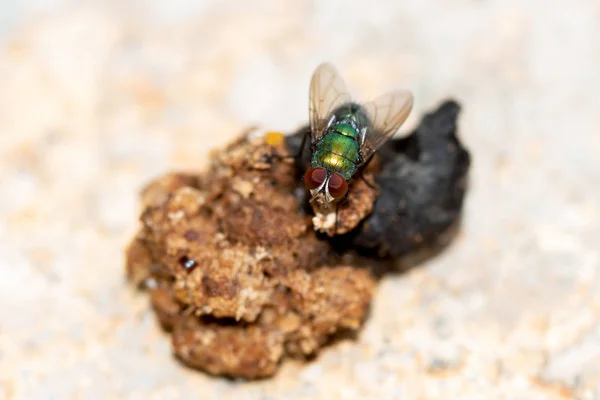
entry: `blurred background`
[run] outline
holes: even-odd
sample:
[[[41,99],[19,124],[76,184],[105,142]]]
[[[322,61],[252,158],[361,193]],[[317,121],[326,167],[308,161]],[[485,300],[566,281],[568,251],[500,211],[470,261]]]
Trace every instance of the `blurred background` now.
[[[600,153],[600,2],[593,0],[564,2],[501,0],[341,1],[91,1],[0,0],[0,359],[0,399],[128,398],[277,399],[600,399],[600,171],[597,158]],[[232,382],[184,369],[171,356],[169,338],[158,329],[146,299],[125,284],[123,249],[137,228],[137,192],[148,180],[173,170],[203,168],[210,150],[225,144],[251,123],[288,132],[307,122],[309,78],[321,61],[334,62],[358,99],[367,99],[393,88],[408,88],[415,94],[415,108],[403,130],[411,129],[422,115],[449,97],[461,102],[460,138],[474,156],[460,237],[447,251],[410,273],[384,278],[374,299],[372,313],[357,342],[341,342],[307,365],[287,361],[277,377],[256,383]]]

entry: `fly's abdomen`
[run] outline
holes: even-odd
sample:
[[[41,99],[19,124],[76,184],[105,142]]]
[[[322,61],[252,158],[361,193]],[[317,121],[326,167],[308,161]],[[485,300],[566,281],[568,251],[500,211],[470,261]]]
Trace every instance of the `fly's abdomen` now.
[[[335,132],[325,134],[319,143],[317,149],[313,155],[312,166],[320,166],[337,173],[343,176],[346,180],[350,180],[355,171],[359,161],[359,146],[357,141],[354,137]]]

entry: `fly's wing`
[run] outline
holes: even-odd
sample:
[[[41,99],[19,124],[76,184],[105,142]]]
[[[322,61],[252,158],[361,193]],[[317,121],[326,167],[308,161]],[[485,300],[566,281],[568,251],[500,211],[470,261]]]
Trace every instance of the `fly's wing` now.
[[[399,90],[390,92],[381,96],[370,102],[366,103],[362,106],[366,113],[370,124],[370,126],[366,134],[364,142],[361,148],[361,155],[364,162],[395,134],[407,118],[411,111],[413,106],[413,96],[411,92],[403,90]]]
[[[342,105],[350,102],[350,96],[347,91],[345,83],[335,68],[330,63],[323,63],[317,67],[312,76],[310,87],[309,100],[309,114],[311,130],[311,142],[314,143],[324,135],[332,112]]]

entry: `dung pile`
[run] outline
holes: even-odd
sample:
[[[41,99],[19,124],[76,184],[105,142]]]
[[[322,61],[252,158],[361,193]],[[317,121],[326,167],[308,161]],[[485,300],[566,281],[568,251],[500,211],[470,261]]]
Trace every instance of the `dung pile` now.
[[[306,358],[314,355],[338,333],[358,330],[365,319],[376,282],[364,253],[392,259],[413,249],[432,243],[457,220],[461,208],[469,157],[456,138],[454,127],[459,105],[449,101],[435,112],[425,117],[419,129],[408,138],[390,142],[364,179],[376,181],[375,190],[361,179],[351,182],[349,203],[340,208],[337,237],[316,232],[300,178],[306,164],[287,156],[297,152],[304,129],[284,140],[274,141],[272,136],[251,137],[245,134],[224,149],[213,153],[208,171],[196,174],[169,174],[150,183],[142,192],[141,228],[127,250],[127,275],[132,282],[147,291],[160,322],[171,332],[174,352],[185,363],[213,374],[254,379],[273,375],[284,356]]]

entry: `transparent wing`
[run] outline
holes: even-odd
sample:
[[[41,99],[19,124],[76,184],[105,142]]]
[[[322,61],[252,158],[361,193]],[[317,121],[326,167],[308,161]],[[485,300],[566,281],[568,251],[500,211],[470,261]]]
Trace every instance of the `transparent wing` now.
[[[350,102],[350,96],[347,91],[345,83],[335,68],[330,63],[323,63],[317,67],[312,76],[310,87],[309,100],[309,114],[311,130],[311,140],[313,143],[322,137],[326,130],[331,114],[335,109],[344,104]]]
[[[370,102],[364,104],[363,108],[366,112],[371,125],[366,135],[363,146],[361,148],[361,154],[364,161],[367,161],[373,153],[374,153],[397,132],[401,125],[405,122],[413,107],[413,96],[411,92],[403,90],[399,90],[390,92],[381,96]]]

